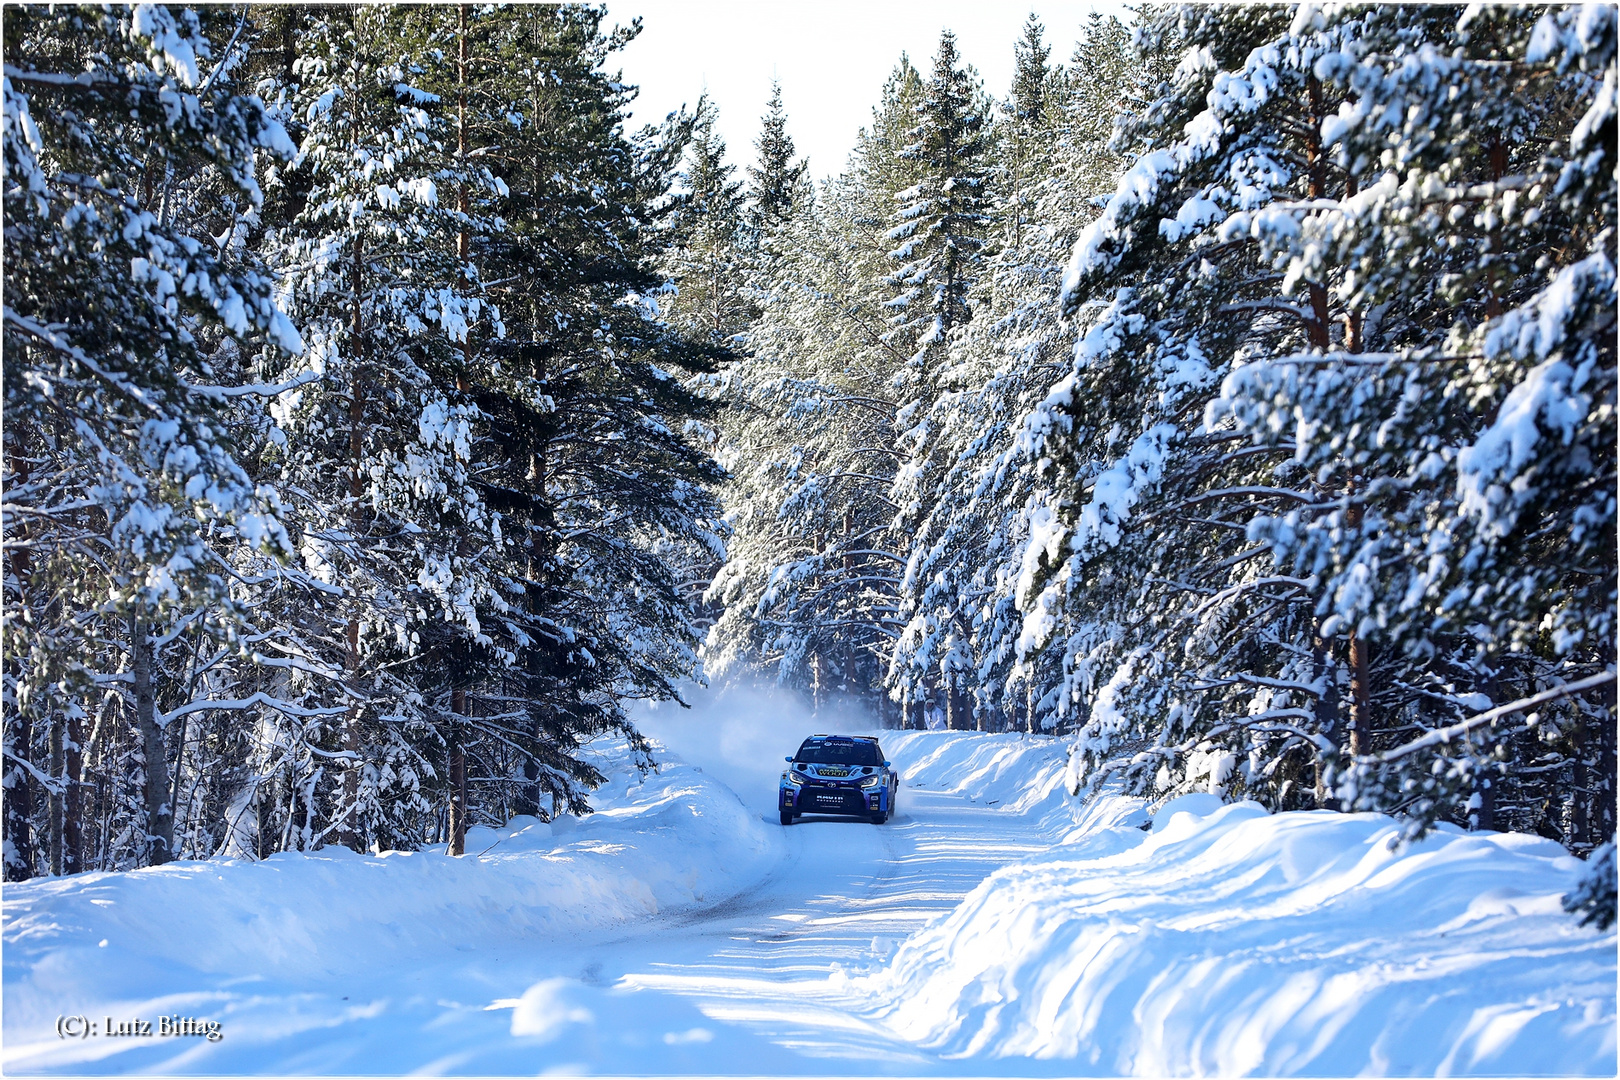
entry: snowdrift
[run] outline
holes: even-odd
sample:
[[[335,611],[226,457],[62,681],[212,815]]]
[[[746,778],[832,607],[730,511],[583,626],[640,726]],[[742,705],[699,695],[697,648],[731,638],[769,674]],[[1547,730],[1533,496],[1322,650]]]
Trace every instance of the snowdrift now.
[[[1150,820],[1143,800],[1114,797],[1081,803],[1068,793],[1064,785],[1068,761],[1067,741],[1043,735],[1029,736],[1014,733],[922,732],[875,732],[900,775],[903,790],[909,788],[953,794],[973,804],[1023,819],[1020,824],[1032,824],[1055,844],[1066,837],[1121,827],[1143,826]]]
[[[611,779],[592,799],[599,811],[580,819],[516,819],[503,829],[470,829],[466,858],[449,858],[442,848],[364,856],[336,846],[310,853],[281,853],[258,863],[232,860],[188,861],[123,873],[92,873],[11,885],[4,890],[5,1070],[27,1069],[36,1052],[61,1060],[53,1025],[64,1002],[91,1016],[142,1016],[203,1007],[232,1019],[288,1012],[288,993],[341,984],[360,993],[387,992],[390,973],[400,974],[399,958],[454,957],[471,949],[534,951],[554,942],[643,922],[653,915],[720,902],[758,880],[780,856],[780,835],[700,769],[674,760],[643,779],[632,766],[627,747],[619,742],[599,747],[598,765]],[[105,1039],[82,1043],[83,1060],[127,1051],[129,1046]],[[277,1017],[275,1027],[331,1027],[332,1016]],[[248,1039],[238,1022],[231,1033],[232,1051]]]
[[[1132,825],[1139,801],[1104,795],[1062,845],[994,873],[948,917],[908,939],[887,966],[856,980],[855,990],[894,1003],[878,1015],[898,1034],[952,1059],[1067,1059],[1071,1073],[1157,1075],[1226,1074],[1610,1074],[1616,1071],[1616,936],[1580,928],[1559,906],[1584,866],[1554,842],[1524,835],[1444,831],[1403,849],[1391,848],[1399,827],[1384,815],[1317,812],[1270,815],[1256,803],[1221,805],[1213,795],[1178,798],[1153,817],[1151,834]],[[989,767],[960,782],[976,798],[1014,797],[1001,775]],[[962,760],[958,748],[938,746],[936,757]]]

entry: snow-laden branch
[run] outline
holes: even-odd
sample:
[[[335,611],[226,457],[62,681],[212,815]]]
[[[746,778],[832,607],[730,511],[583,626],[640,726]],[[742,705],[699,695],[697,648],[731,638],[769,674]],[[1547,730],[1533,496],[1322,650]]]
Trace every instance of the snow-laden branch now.
[[[304,708],[292,705],[269,696],[261,691],[246,698],[236,699],[213,699],[188,703],[158,716],[159,726],[165,726],[173,720],[190,713],[214,710],[237,711],[257,706],[263,706],[290,716],[301,717],[313,717],[339,715],[349,710],[347,706],[315,708]]]
[[[1307,593],[1316,585],[1315,577],[1303,579],[1287,576],[1268,576],[1240,583],[1217,592],[1201,603],[1194,613],[1194,617],[1200,617],[1213,607],[1243,593],[1273,585],[1286,585]]]
[[[1456,724],[1431,731],[1419,738],[1375,756],[1372,760],[1382,764],[1391,763],[1422,749],[1450,741],[1503,717],[1614,682],[1617,674],[1612,670],[1543,691],[1537,694],[1485,711]]]
[[[1223,688],[1234,685],[1251,685],[1291,691],[1307,694],[1313,697],[1321,697],[1324,691],[1321,681],[1305,682],[1272,678],[1244,673],[1240,673],[1221,679],[1209,680],[1202,684],[1188,687],[1190,692],[1200,692]]]
[[[88,356],[85,352],[49,328],[19,314],[8,307],[3,312],[6,322],[52,349],[68,357],[101,379],[161,418],[166,414],[160,404],[151,400],[143,388],[124,378],[110,372]]]
[[[182,382],[182,386],[190,392],[215,400],[247,396],[275,397],[285,392],[303,387],[322,380],[325,375],[311,370],[291,380],[276,384],[253,384],[231,387],[191,384]]]
[[[875,556],[890,559],[902,565],[906,565],[906,559],[891,552],[875,549],[845,549],[841,550],[833,549],[832,554],[836,556]]]
[[[52,794],[60,794],[65,791],[67,785],[65,781],[45,774],[24,758],[15,753],[9,748],[5,748],[2,756],[19,764],[43,787]]]
[[[1240,495],[1252,495],[1262,497],[1278,497],[1292,499],[1310,507],[1335,508],[1339,503],[1321,503],[1316,496],[1290,489],[1250,485],[1212,490],[1190,496],[1183,500],[1183,505],[1194,504],[1222,497]]]

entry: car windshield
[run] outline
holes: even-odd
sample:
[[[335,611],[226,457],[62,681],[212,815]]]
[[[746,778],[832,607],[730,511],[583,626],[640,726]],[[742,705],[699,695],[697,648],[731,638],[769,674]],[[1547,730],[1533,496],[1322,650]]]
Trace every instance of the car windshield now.
[[[811,764],[833,764],[863,766],[877,766],[882,764],[881,753],[876,743],[866,741],[836,742],[816,742],[806,741],[795,756],[796,761]]]

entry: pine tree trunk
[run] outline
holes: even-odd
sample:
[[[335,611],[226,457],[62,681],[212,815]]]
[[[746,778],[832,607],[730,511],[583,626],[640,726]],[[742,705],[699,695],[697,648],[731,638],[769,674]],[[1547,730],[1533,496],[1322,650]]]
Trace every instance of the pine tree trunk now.
[[[540,587],[546,552],[541,531],[543,521],[530,524],[526,573],[529,584],[526,601],[532,624],[537,625],[544,606]],[[537,743],[545,738],[544,706],[540,688],[544,660],[540,647],[530,644],[526,660],[528,683],[524,691],[535,711],[533,735]],[[520,814],[539,816],[542,793],[540,764],[531,756],[526,756],[523,765],[524,785],[515,809]],[[544,447],[540,446],[531,451],[527,478],[531,494],[538,506],[543,507],[546,489],[546,460]],[[531,370],[537,385],[544,385],[546,374],[545,360],[538,347],[539,312],[531,303],[531,343],[533,347]],[[539,101],[536,91],[535,109],[538,115]]]
[[[1478,793],[1480,797],[1480,806],[1472,816],[1471,827],[1482,830],[1494,830],[1496,826],[1496,812],[1497,778],[1493,770],[1479,779]]]
[[[352,300],[351,325],[353,370],[351,376],[349,413],[350,429],[350,517],[354,535],[360,535],[360,505],[364,490],[362,473],[364,442],[364,388],[362,366],[365,357],[363,311],[363,240],[355,237],[351,277]],[[351,755],[346,764],[343,783],[344,794],[343,823],[339,830],[340,844],[360,851],[361,841],[355,818],[359,792],[360,761],[359,703],[351,703],[345,718],[344,750]],[[354,612],[349,619],[346,632],[347,651],[346,660],[350,692],[358,698],[360,661],[358,612]]]
[[[1367,644],[1353,624],[1349,630],[1348,653],[1350,684],[1350,715],[1349,748],[1352,755],[1361,756],[1372,752],[1372,722],[1370,696],[1369,653]],[[1364,509],[1361,504],[1352,502],[1347,509],[1345,520],[1347,531],[1353,536],[1359,532],[1363,519]],[[1354,499],[1355,487],[1353,481],[1346,490],[1350,498]]]
[[[819,651],[812,655],[812,695],[813,715],[819,716],[822,703],[822,661]]]
[[[532,625],[537,625],[543,606],[540,590],[540,576],[545,562],[539,522],[531,522],[529,529],[526,576],[529,583],[525,599]],[[542,792],[540,764],[531,755],[525,757],[523,765],[524,786],[516,809],[519,814],[540,816]],[[526,666],[528,678],[525,692],[534,710],[533,735],[537,743],[544,738],[544,719],[540,714],[540,700],[535,691],[540,684],[542,658],[538,647],[531,644],[527,651]],[[546,377],[544,357],[539,348],[540,338],[538,305],[531,297],[530,315],[531,372],[538,386],[544,386]],[[528,478],[531,493],[536,502],[543,504],[545,489],[545,461],[543,448],[535,448],[530,454]],[[531,72],[530,91],[531,114],[537,126],[541,123],[542,110],[541,83]],[[538,156],[534,159],[530,184],[531,190],[537,199],[542,185],[541,162]],[[530,23],[533,34],[532,47],[540,46],[538,24]]]
[[[1362,312],[1352,310],[1345,313],[1345,351],[1354,354],[1360,354],[1365,347],[1364,336],[1364,317]],[[1355,174],[1347,172],[1345,183],[1345,198],[1349,199],[1355,196],[1360,188]]]
[[[1019,250],[1021,245],[1023,156],[1024,142],[1021,125],[1015,131],[1013,138],[1013,157],[1014,165],[1012,171],[1013,184],[1014,234],[1013,247],[1015,252]]]
[[[857,665],[858,654],[853,631],[846,631],[842,678],[842,692],[849,698],[859,691],[854,677]],[[852,543],[854,525],[852,508],[846,507],[843,514],[842,527],[842,542],[845,553],[842,557],[842,565],[846,579],[854,575],[857,563],[856,557],[849,553]],[[879,710],[879,721],[881,727],[881,704]]]
[[[57,877],[63,873],[63,817],[64,813],[63,792],[60,786],[48,793],[48,859],[49,873]],[[52,717],[48,733],[49,774],[59,786],[65,780],[64,740],[64,719],[59,712]]]
[[[1507,142],[1498,135],[1488,144],[1488,164],[1490,179],[1493,184],[1501,180],[1506,173],[1509,163]],[[1503,314],[1502,304],[1497,292],[1497,283],[1493,278],[1487,277],[1484,283],[1486,290],[1486,319],[1496,319]]]
[[[467,795],[465,750],[462,741],[462,717],[466,715],[466,693],[464,689],[452,689],[452,711],[455,715],[452,726],[451,788],[449,855],[458,856],[465,854],[465,836],[467,825]],[[465,107],[467,80],[467,28],[468,6],[462,3],[459,8],[458,109],[458,160],[464,170],[467,150]],[[455,375],[456,389],[463,394],[469,394],[472,388],[473,340],[469,329],[462,343],[463,369]],[[470,235],[464,224],[458,234],[459,280],[463,290],[469,289],[471,284],[466,272],[470,255]],[[458,186],[458,210],[465,224],[469,208],[467,185],[464,179]],[[469,547],[464,536],[457,543],[457,555],[465,556]]]
[[[1307,79],[1309,114],[1305,123],[1308,188],[1308,197],[1313,200],[1324,198],[1326,190],[1326,164],[1320,140],[1320,128],[1324,111],[1321,83],[1313,76]],[[1327,350],[1330,346],[1330,315],[1327,291],[1323,282],[1312,282],[1306,284],[1312,317],[1307,327],[1310,343],[1318,349]]]
[[[1367,645],[1358,633],[1352,630],[1349,640],[1349,660],[1351,689],[1350,712],[1350,751],[1352,755],[1360,756],[1372,753],[1372,726]]]
[[[6,844],[5,881],[25,881],[33,876],[35,859],[32,831],[33,801],[33,783],[31,775],[21,764],[8,762],[5,773],[4,822],[4,839]],[[32,719],[27,709],[18,712],[17,740],[9,749],[12,754],[25,758],[31,754]]]
[[[459,857],[465,853],[465,836],[467,825],[467,799],[465,750],[462,741],[462,717],[465,713],[466,701],[465,690],[455,688],[452,692],[451,705],[454,716],[451,725],[449,832],[448,854]]]
[[[33,782],[29,772],[19,761],[7,760],[2,763],[4,796],[0,801],[5,850],[3,872],[5,881],[27,881],[34,873],[35,854],[32,834]],[[5,719],[6,735],[15,734],[15,740],[6,747],[8,757],[31,760],[33,731],[31,712],[24,709],[15,711]],[[9,426],[6,433],[11,438],[5,454],[6,463],[14,469],[16,486],[27,486],[30,470],[26,455],[27,429],[19,424]],[[19,544],[9,554],[10,571],[15,581],[19,605],[27,605],[31,578],[31,552],[27,544]],[[13,655],[8,626],[5,663],[9,674],[20,671],[20,661]],[[16,527],[8,523],[13,539],[27,538],[27,526]]]
[[[532,755],[527,755],[523,763],[524,782],[516,810],[519,815],[539,816],[542,793],[539,764]],[[543,718],[538,713],[540,706],[536,692],[540,684],[543,657],[536,644],[528,646],[526,662],[527,682],[523,692],[535,710],[533,733],[537,741],[543,737]],[[530,583],[527,600],[530,615],[538,617],[542,606],[536,586],[539,561],[532,548],[537,542],[531,529],[531,552],[527,571]]]
[[[65,764],[66,791],[65,796],[63,873],[75,874],[83,869],[83,832],[82,828],[83,786],[83,717],[76,715],[68,722]]]
[[[1600,736],[1598,732],[1588,732],[1588,742],[1583,754],[1588,760],[1588,785],[1591,790],[1589,804],[1592,812],[1587,825],[1593,837],[1600,839],[1615,836],[1616,786],[1617,757],[1607,734]]]
[[[360,752],[359,722],[360,705],[352,702],[345,715],[344,736],[344,749],[350,756],[346,763],[343,784],[344,793],[343,824],[339,831],[340,844],[355,850],[360,850],[360,839],[355,819],[359,794]],[[346,664],[351,692],[358,694],[359,648],[359,623],[357,618],[351,616],[346,629]]]
[[[1577,755],[1572,769],[1571,808],[1571,827],[1570,846],[1578,850],[1591,846],[1594,839],[1590,826],[1589,804],[1590,798],[1587,789],[1589,785],[1589,771],[1585,757],[1577,745]]]
[[[1470,827],[1485,830],[1496,828],[1496,803],[1498,775],[1493,767],[1488,766],[1476,780],[1476,790],[1480,804],[1470,817]],[[1480,690],[1494,703],[1498,701],[1498,673],[1492,671],[1480,685]]]
[[[131,621],[132,668],[134,681],[137,727],[143,737],[145,762],[145,812],[151,865],[162,865],[173,857],[173,820],[170,806],[164,734],[156,719],[155,695],[151,677],[151,641],[147,629],[136,615]]]
[[[183,777],[189,719],[189,714],[180,716],[180,725],[176,740],[176,759],[174,771],[170,781],[169,802],[177,833],[182,839],[176,842],[183,845],[183,838],[186,834],[186,820],[181,811],[179,796]],[[195,680],[188,689],[187,700],[191,699],[195,692]]]
[[[1337,746],[1342,718],[1337,677],[1329,652],[1329,642],[1317,636],[1313,644],[1313,678],[1325,684],[1315,706],[1317,731]],[[1316,803],[1319,808],[1338,809],[1337,800],[1332,797],[1326,787],[1324,769],[1319,753],[1314,761],[1314,788]]]

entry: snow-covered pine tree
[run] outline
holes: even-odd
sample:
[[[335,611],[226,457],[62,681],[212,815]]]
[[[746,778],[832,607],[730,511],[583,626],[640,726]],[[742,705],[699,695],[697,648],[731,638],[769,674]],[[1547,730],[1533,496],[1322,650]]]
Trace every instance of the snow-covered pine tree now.
[[[801,198],[800,181],[807,175],[808,159],[795,160],[795,145],[787,130],[787,116],[779,82],[773,79],[766,112],[761,121],[761,132],[755,142],[756,161],[746,169],[749,225],[757,233],[763,234],[792,215],[796,202]]]
[[[1015,68],[1013,81],[1005,110],[1009,129],[1005,138],[1004,168],[1006,193],[1003,217],[1011,230],[1010,245],[1015,248],[1021,245],[1026,221],[1026,207],[1033,186],[1044,169],[1043,153],[1048,147],[1043,135],[1050,126],[1049,94],[1053,89],[1054,73],[1047,63],[1051,49],[1044,39],[1045,29],[1032,12],[1026,19],[1021,38],[1015,45]]]
[[[1367,18],[1347,50],[1318,65],[1327,85],[1347,90],[1347,105],[1323,131],[1331,153],[1355,175],[1361,159],[1403,164],[1380,175],[1307,235],[1336,235],[1354,269],[1338,292],[1347,309],[1343,350],[1356,365],[1256,365],[1229,378],[1226,396],[1243,426],[1276,431],[1278,410],[1290,413],[1296,461],[1324,476],[1329,459],[1348,460],[1344,518],[1297,513],[1272,550],[1323,577],[1326,619],[1365,639],[1366,676],[1351,666],[1351,740],[1357,759],[1338,791],[1352,805],[1405,810],[1415,830],[1442,816],[1486,827],[1538,828],[1586,850],[1612,830],[1612,679],[1614,568],[1613,495],[1593,491],[1594,477],[1612,475],[1614,373],[1612,272],[1614,184],[1565,161],[1597,152],[1606,107],[1596,101],[1602,71],[1613,62],[1613,29],[1587,19],[1574,49],[1555,42],[1558,16],[1523,12],[1468,16],[1449,11],[1442,21]],[[1411,72],[1413,54],[1446,72],[1467,106],[1420,87]],[[1498,57],[1524,57],[1513,93],[1503,92]],[[1399,129],[1363,119],[1393,103],[1409,118]],[[1310,278],[1312,255],[1295,244],[1286,272]],[[1530,319],[1540,328],[1533,343],[1519,332]],[[1263,520],[1253,534],[1271,541],[1274,525]],[[1424,55],[1425,38],[1450,56]]]
[[[898,243],[890,256],[901,263],[890,279],[898,291],[890,302],[894,339],[913,352],[918,382],[926,382],[928,358],[943,350],[951,330],[972,318],[967,299],[975,282],[989,222],[988,166],[982,94],[968,69],[962,65],[953,33],[944,31],[922,99],[916,106],[916,120],[901,158],[915,165],[916,183],[895,195],[900,204],[888,238]]]
[[[288,157],[294,148],[255,97],[241,95],[229,76],[236,38],[216,55],[196,13],[146,5],[138,8],[18,8],[5,16],[5,285],[5,606],[5,876],[165,861],[176,853],[165,722],[153,676],[165,642],[209,622],[216,637],[241,613],[230,596],[230,551],[284,556],[291,551],[272,496],[257,487],[235,456],[232,403],[266,388],[218,385],[208,355],[223,341],[289,356],[303,351],[298,333],[273,301],[271,279],[223,238],[196,237],[180,207],[183,184],[210,182],[250,214],[262,199],[253,171],[257,152]],[[87,768],[106,781],[96,836],[85,836]]]
[[[741,240],[746,262],[745,276],[751,325],[760,315],[760,306],[772,295],[774,287],[783,280],[787,262],[793,254],[788,226],[803,215],[813,213],[814,187],[808,177],[808,159],[795,159],[795,144],[787,129],[787,117],[779,83],[773,80],[771,96],[761,123],[761,133],[755,141],[755,162],[747,167]]]
[[[677,289],[661,304],[672,325],[719,348],[733,347],[751,315],[747,300],[747,267],[744,235],[744,201],[742,181],[731,179],[736,168],[725,161],[726,145],[713,128],[719,112],[713,103],[705,99],[698,101],[686,168],[682,171],[679,210],[672,223],[679,240],[672,245],[666,270]]]
[[[670,196],[696,118],[682,112],[662,128],[627,137],[622,114],[635,91],[602,65],[637,33],[637,26],[605,31],[599,8],[537,6],[476,10],[471,30],[487,63],[478,72],[478,94],[490,103],[475,131],[473,155],[491,165],[509,193],[494,202],[507,227],[473,248],[480,279],[499,302],[509,333],[488,345],[488,360],[473,377],[480,496],[503,515],[502,586],[511,599],[507,610],[486,628],[516,656],[470,689],[472,740],[467,749],[483,779],[469,785],[470,812],[501,821],[511,814],[580,813],[601,776],[579,753],[585,741],[616,731],[642,746],[623,709],[626,698],[675,698],[678,682],[698,675],[696,614],[688,602],[689,582],[722,557],[712,494],[718,472],[687,431],[708,409],[685,388],[688,377],[711,366],[722,350],[680,336],[661,318],[667,283],[659,272],[678,202]]]
[[[1027,165],[1022,194],[1007,190],[995,247],[976,297],[977,315],[952,344],[930,423],[938,434],[936,501],[911,536],[903,603],[911,618],[896,648],[896,662],[923,672],[938,664],[939,626],[966,626],[972,685],[979,724],[1038,730],[1058,721],[1051,695],[1059,681],[1059,657],[1036,658],[1020,669],[1015,647],[1021,621],[1013,596],[1032,513],[1052,499],[1035,471],[1021,467],[1013,440],[1019,421],[1068,366],[1072,335],[1054,301],[1063,266],[1081,226],[1096,212],[1091,202],[1111,189],[1116,176],[1098,162],[1118,161],[1106,148],[1116,108],[1138,75],[1126,48],[1127,36],[1117,22],[1098,19],[1075,53],[1085,61],[1072,77],[1060,70],[1036,70],[1031,61],[1047,52],[1036,27],[1026,26],[1013,93],[1008,126],[1034,111],[1034,86],[1044,87],[1040,123],[1001,138],[1003,154],[1022,153]]]
[[[266,243],[310,346],[305,368],[320,378],[276,403],[266,465],[298,506],[297,541],[306,573],[290,578],[278,598],[287,633],[279,648],[305,659],[287,678],[296,690],[310,679],[327,680],[319,692],[346,710],[341,723],[291,723],[269,745],[295,745],[297,753],[280,752],[289,791],[301,791],[295,847],[312,847],[334,837],[351,846],[413,846],[414,816],[430,811],[418,792],[423,778],[435,775],[438,707],[411,670],[450,638],[479,639],[481,609],[502,604],[487,556],[501,544],[498,516],[485,507],[474,482],[472,426],[478,411],[465,392],[470,339],[481,322],[485,337],[502,336],[499,314],[483,300],[475,268],[462,257],[463,235],[496,227],[458,206],[458,190],[469,183],[499,194],[498,181],[457,154],[455,109],[427,85],[456,85],[454,31],[439,24],[444,12],[349,8],[299,12],[289,97],[301,138],[299,165],[275,178],[287,195]]]
[[[898,466],[889,496],[897,508],[895,528],[904,537],[934,508],[940,463],[937,459],[939,437],[931,410],[941,390],[939,379],[952,333],[973,318],[968,298],[979,278],[990,220],[990,156],[986,139],[987,102],[970,69],[962,64],[952,32],[944,31],[903,157],[917,169],[916,183],[895,195],[900,202],[889,237],[899,245],[889,254],[901,264],[889,280],[899,291],[888,303],[893,312],[888,340],[911,355],[894,377],[894,386],[903,403],[896,414]],[[892,667],[889,682],[903,701],[919,700],[924,685],[937,679],[950,727],[970,727],[971,656],[967,644],[971,627],[954,617],[939,626],[924,616],[928,647],[911,651],[906,664]]]
[[[773,668],[780,684],[807,692],[815,705],[841,694],[868,701],[881,713],[881,683],[893,645],[895,591],[903,559],[894,551],[892,506],[887,497],[895,470],[893,376],[909,355],[886,337],[892,243],[886,239],[897,192],[916,183],[915,165],[902,158],[924,84],[904,56],[887,82],[870,127],[862,131],[848,171],[830,182],[821,199],[813,201],[807,188],[794,202],[794,214],[776,229],[775,253],[755,280],[760,314],[749,330],[748,357],[713,380],[708,392],[731,405],[718,456],[733,476],[723,495],[732,529],[728,555],[706,595],[724,607],[705,648],[710,668],[724,675],[753,666]]]
[[[1133,133],[1144,151],[1075,250],[1064,301],[1090,312],[1072,371],[1024,424],[1029,461],[1050,457],[1062,503],[1026,549],[1024,652],[1060,645],[1075,660],[1068,687],[1088,713],[1075,758],[1078,779],[1122,775],[1158,790],[1238,790],[1280,807],[1342,800],[1407,813],[1416,832],[1441,816],[1480,821],[1482,779],[1492,779],[1499,822],[1592,843],[1584,799],[1523,801],[1551,773],[1612,759],[1612,678],[1583,642],[1613,633],[1596,607],[1613,589],[1613,548],[1585,526],[1613,516],[1613,497],[1589,486],[1612,458],[1613,352],[1596,346],[1614,317],[1608,267],[1614,186],[1594,141],[1612,117],[1601,88],[1614,63],[1604,16],[1392,7],[1288,14],[1269,8],[1185,8],[1156,15],[1144,38],[1185,43],[1182,63]],[[1565,402],[1545,447],[1545,491],[1555,491],[1570,542],[1560,552],[1492,539],[1494,471],[1507,462],[1502,423],[1540,400]],[[1539,742],[1552,749],[1572,731],[1594,732],[1598,746],[1561,758],[1532,757],[1511,731],[1476,751],[1451,745],[1538,705],[1570,716]],[[1532,398],[1533,362],[1585,373],[1558,398]],[[1519,332],[1556,296],[1561,314],[1545,346]],[[1582,635],[1556,634],[1566,609],[1586,617]],[[1584,775],[1572,785],[1586,792],[1613,782]]]

